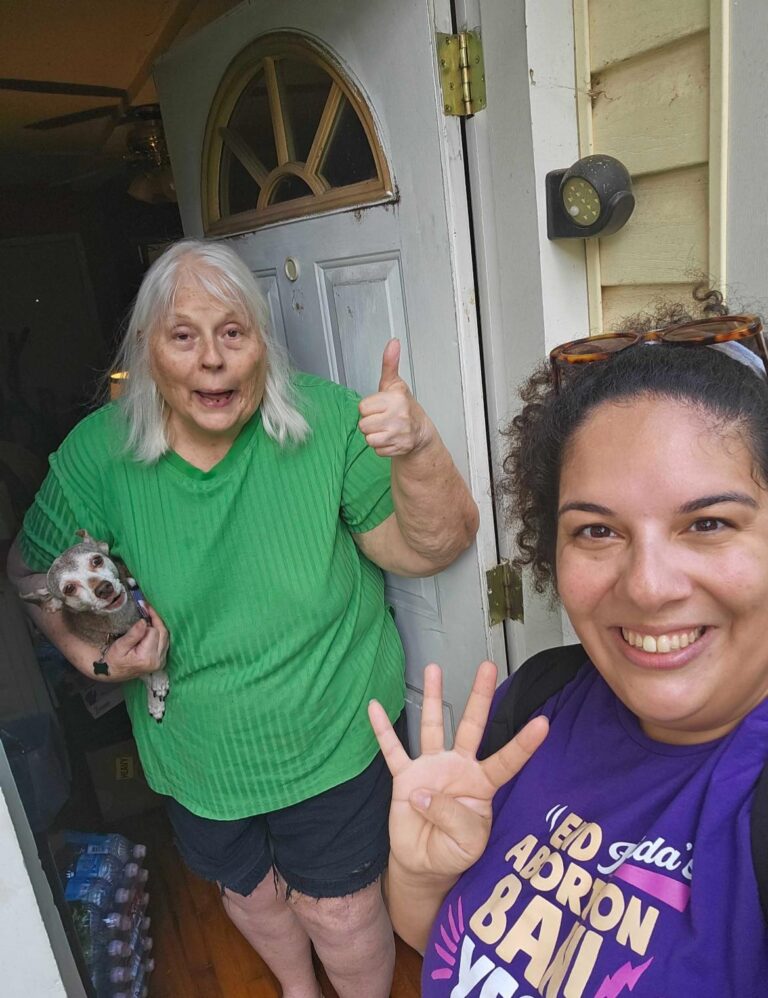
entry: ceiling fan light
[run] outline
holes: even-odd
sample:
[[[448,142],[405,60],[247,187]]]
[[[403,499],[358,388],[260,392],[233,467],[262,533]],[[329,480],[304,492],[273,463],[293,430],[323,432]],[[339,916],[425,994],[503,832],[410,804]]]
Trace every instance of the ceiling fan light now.
[[[165,203],[171,201],[176,201],[176,193],[171,172],[167,168],[162,170],[143,172],[134,177],[127,190],[128,195],[137,200],[150,204]]]
[[[128,195],[136,200],[148,203],[154,203],[157,199],[157,187],[150,173],[140,173],[133,178],[127,190]]]

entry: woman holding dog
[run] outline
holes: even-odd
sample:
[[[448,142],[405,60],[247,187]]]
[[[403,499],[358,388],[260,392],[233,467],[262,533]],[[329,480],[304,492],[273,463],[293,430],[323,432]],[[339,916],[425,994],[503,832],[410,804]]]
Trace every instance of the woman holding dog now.
[[[768,758],[768,391],[761,323],[755,316],[719,316],[642,335],[637,332],[569,343],[553,351],[550,367],[533,377],[523,394],[526,405],[512,427],[505,488],[520,525],[519,547],[540,588],[553,587],[584,646],[541,653],[512,680],[519,704],[569,659],[575,666],[515,738],[502,731],[510,708],[507,684],[494,697],[495,668],[482,664],[452,751],[443,751],[440,669],[427,669],[420,758],[409,761],[380,706],[371,705],[372,722],[394,777],[390,861],[384,886],[396,932],[424,953],[423,998],[565,995],[574,998],[765,995],[768,978],[768,939],[753,856],[764,856],[765,834],[750,841],[756,786]]]
[[[56,453],[11,557],[10,571],[28,591],[82,528],[108,545],[136,577],[151,604],[151,623],[141,621],[104,651],[105,681],[126,681],[168,665],[172,687],[162,725],[148,717],[141,683],[126,684],[126,698],[147,779],[165,796],[181,852],[193,871],[220,884],[225,910],[279,978],[285,998],[320,998],[311,958],[312,943],[341,998],[386,998],[392,975],[395,946],[379,883],[388,856],[387,819],[392,783],[367,722],[366,705],[374,696],[394,723],[404,708],[403,651],[384,597],[382,569],[403,575],[428,576],[447,566],[472,542],[477,526],[476,506],[433,425],[398,374],[399,344],[391,340],[384,353],[379,391],[367,399],[318,378],[292,373],[267,333],[267,310],[251,274],[233,250],[219,243],[183,242],[169,249],[145,275],[117,363],[129,373],[124,397],[84,419]],[[91,676],[98,650],[72,637],[57,617],[34,608],[36,622],[77,668]]]

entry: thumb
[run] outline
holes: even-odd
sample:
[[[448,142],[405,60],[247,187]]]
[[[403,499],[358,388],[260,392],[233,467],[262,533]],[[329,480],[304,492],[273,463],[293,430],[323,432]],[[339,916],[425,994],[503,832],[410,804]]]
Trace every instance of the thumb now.
[[[399,339],[393,338],[388,341],[384,349],[382,358],[381,373],[379,384],[379,392],[385,391],[392,386],[395,382],[400,380],[399,371],[399,364],[401,348]]]
[[[149,625],[142,617],[123,635],[114,642],[122,654],[126,654],[137,646],[142,641],[146,634]]]
[[[488,837],[489,819],[462,804],[453,797],[442,793],[423,789],[419,789],[412,792],[409,797],[410,805],[454,841],[462,850],[473,855],[477,853],[479,841],[481,849]]]

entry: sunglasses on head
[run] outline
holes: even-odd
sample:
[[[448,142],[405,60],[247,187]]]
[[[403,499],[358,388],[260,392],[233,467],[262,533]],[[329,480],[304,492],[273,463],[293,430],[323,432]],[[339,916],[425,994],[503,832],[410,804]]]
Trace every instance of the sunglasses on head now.
[[[679,346],[698,346],[754,339],[762,359],[768,372],[768,350],[763,333],[762,321],[757,315],[737,315],[715,316],[646,332],[605,333],[564,343],[554,348],[549,355],[553,375],[555,390],[559,392],[562,382],[562,371],[570,366],[607,360],[622,350],[642,342],[664,343]]]

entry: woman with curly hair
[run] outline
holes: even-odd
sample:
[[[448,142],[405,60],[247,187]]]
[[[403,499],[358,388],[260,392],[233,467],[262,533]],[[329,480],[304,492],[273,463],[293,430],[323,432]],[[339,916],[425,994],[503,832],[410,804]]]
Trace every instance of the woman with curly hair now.
[[[760,320],[753,316],[711,316],[658,330],[613,334],[563,345],[523,389],[524,409],[512,423],[503,492],[519,520],[520,563],[531,566],[537,589],[550,588],[566,610],[582,644],[535,655],[512,679],[510,696],[527,697],[552,669],[571,663],[568,675],[512,740],[497,728],[509,714],[509,680],[495,693],[495,666],[482,663],[452,750],[443,749],[440,669],[427,667],[420,758],[408,760],[378,704],[369,713],[394,779],[387,895],[395,929],[424,954],[423,998],[525,998],[533,995],[604,998],[632,992],[632,997],[765,995],[768,978],[768,940],[750,842],[750,817],[758,780],[768,757],[768,386],[763,362],[767,357]]]

